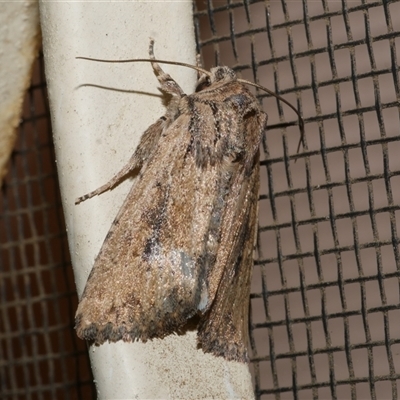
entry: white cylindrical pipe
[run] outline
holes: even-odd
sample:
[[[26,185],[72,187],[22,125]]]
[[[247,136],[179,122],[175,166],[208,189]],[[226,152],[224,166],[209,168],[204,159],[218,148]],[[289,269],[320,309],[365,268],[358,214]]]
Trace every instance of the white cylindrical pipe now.
[[[191,1],[173,2],[53,2],[41,1],[40,8],[45,63],[61,192],[70,249],[78,293],[81,294],[94,261],[110,226],[132,183],[127,180],[111,191],[75,206],[75,199],[104,184],[128,161],[136,146],[143,131],[165,111],[152,68],[149,63],[119,64],[108,64],[77,60],[77,56],[110,59],[148,58],[149,37],[155,38],[155,54],[157,58],[186,62],[195,64],[194,30],[192,24],[192,5]],[[172,335],[162,340],[156,340],[146,343],[113,343],[91,348],[90,354],[99,399],[160,398],[253,398],[251,380],[247,365],[208,355],[197,349],[195,331],[182,336]],[[162,65],[163,69],[170,73],[187,93],[192,92],[196,73],[185,68]],[[134,91],[124,93],[91,86],[87,84]]]
[[[16,141],[26,91],[31,82],[32,68],[40,47],[40,34],[38,5],[30,0],[22,0],[17,2],[2,2],[0,12],[0,118],[0,186],[7,173],[7,165]]]

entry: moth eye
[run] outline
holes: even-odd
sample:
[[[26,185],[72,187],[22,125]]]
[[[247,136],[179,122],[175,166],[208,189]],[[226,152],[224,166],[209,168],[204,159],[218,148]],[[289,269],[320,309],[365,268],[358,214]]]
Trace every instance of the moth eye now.
[[[209,77],[203,77],[205,78],[201,78],[197,83],[196,89],[195,92],[199,92],[210,86],[211,84]]]

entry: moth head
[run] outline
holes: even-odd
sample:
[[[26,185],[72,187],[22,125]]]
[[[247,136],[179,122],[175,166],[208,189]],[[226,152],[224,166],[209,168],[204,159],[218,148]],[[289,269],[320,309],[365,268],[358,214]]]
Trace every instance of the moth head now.
[[[226,82],[238,79],[237,78],[236,73],[231,69],[227,67],[216,67],[212,68],[208,74],[203,73],[197,82],[196,89],[196,93],[208,87],[216,82]]]
[[[222,66],[224,67],[217,67],[213,68],[210,70],[210,74],[211,74],[209,78],[211,84],[215,82],[226,81],[235,80],[237,79],[236,74],[233,70],[228,67]]]

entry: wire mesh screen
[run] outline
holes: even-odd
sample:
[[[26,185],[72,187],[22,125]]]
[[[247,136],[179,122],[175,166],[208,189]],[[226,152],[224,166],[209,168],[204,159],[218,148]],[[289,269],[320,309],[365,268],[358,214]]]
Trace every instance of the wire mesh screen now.
[[[399,236],[400,164],[398,47],[400,43],[400,3],[392,1],[321,1],[196,1],[196,30],[199,48],[209,62],[231,66],[244,77],[274,90],[296,105],[305,119],[305,148],[296,154],[300,131],[293,125],[296,120],[292,112],[265,95],[258,93],[269,118],[269,129],[263,142],[262,181],[259,217],[259,252],[254,271],[252,294],[251,332],[252,362],[256,396],[261,399],[280,398],[336,398],[381,399],[398,398],[400,333],[399,324]]]
[[[88,356],[85,344],[77,338],[73,329],[73,319],[77,303],[77,298],[69,256],[56,172],[44,75],[43,60],[39,59],[35,67],[31,86],[26,97],[16,145],[9,164],[0,199],[0,347],[0,399],[86,399],[95,398]]]
[[[254,268],[251,301],[251,365],[257,399],[321,398],[391,399],[399,397],[398,387],[400,366],[399,255],[400,143],[398,49],[400,41],[400,2],[392,1],[213,1],[194,2],[197,45],[207,68],[217,64],[231,66],[243,77],[274,90],[298,107],[305,120],[304,148],[297,153],[299,131],[294,113],[264,93],[257,93],[269,117],[269,129],[263,142],[259,224],[258,260]],[[3,399],[86,399],[96,397],[86,349],[73,330],[73,319],[77,301],[68,251],[55,167],[42,64],[39,59],[26,101],[18,139],[0,199],[0,392]]]

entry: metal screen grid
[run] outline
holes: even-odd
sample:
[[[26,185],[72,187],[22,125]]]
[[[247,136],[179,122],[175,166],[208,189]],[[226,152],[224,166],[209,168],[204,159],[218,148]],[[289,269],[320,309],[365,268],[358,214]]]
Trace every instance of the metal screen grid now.
[[[36,63],[31,85],[25,98],[24,108],[16,145],[8,166],[8,173],[3,183],[0,205],[1,215],[0,224],[0,394],[1,399],[89,399],[95,396],[87,351],[84,342],[76,338],[73,328],[73,317],[78,302],[69,256],[56,172],[55,161],[45,83],[43,61],[41,57]]]
[[[363,398],[398,398],[399,363],[399,271],[398,226],[400,190],[399,82],[396,47],[400,42],[400,2],[331,1],[303,2],[267,1],[197,1],[195,18],[198,44],[207,68],[215,64],[231,66],[245,78],[262,84],[291,100],[303,114],[306,125],[305,148],[296,155],[299,132],[291,126],[295,120],[290,111],[260,92],[259,96],[269,117],[269,128],[263,143],[262,180],[259,220],[259,258],[254,270],[252,294],[251,336],[253,374],[257,398]]]

